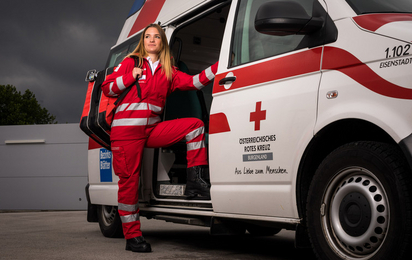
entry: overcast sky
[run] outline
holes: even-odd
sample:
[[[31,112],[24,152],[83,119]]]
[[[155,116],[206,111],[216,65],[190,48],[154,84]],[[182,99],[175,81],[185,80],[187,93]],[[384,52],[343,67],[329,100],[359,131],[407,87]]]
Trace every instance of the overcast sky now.
[[[84,80],[87,71],[91,69],[104,69],[110,48],[115,45],[126,18],[135,0],[122,0],[118,1],[106,0],[0,0],[0,85],[13,85],[23,93],[27,88],[34,93],[41,106],[47,109],[51,114],[55,115],[58,123],[78,123],[80,118],[86,94],[87,84]]]

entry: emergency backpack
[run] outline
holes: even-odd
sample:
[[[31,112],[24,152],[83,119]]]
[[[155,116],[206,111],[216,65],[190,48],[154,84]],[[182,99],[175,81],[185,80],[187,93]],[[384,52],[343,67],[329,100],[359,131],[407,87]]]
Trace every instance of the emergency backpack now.
[[[87,72],[86,81],[89,81],[86,97],[80,122],[80,127],[83,132],[106,149],[111,150],[110,136],[111,124],[112,123],[116,107],[132,87],[127,88],[117,97],[109,97],[105,96],[100,85],[105,81],[106,77],[112,73],[114,68],[108,68],[108,69],[97,72],[95,70]],[[140,97],[140,87],[137,80],[136,83],[137,90]],[[138,62],[135,58],[135,66],[138,67]]]
[[[106,69],[98,72],[88,72],[89,81],[86,96],[86,97],[80,122],[80,127],[82,131],[99,144],[109,150],[110,150],[110,129],[112,114],[108,108],[115,107],[114,103],[116,102],[117,98],[108,97],[104,95],[101,86],[105,79],[110,72]]]

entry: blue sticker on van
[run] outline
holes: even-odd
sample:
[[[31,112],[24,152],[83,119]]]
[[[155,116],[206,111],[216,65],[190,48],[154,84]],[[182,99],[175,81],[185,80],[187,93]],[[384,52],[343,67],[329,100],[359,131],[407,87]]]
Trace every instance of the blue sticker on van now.
[[[100,150],[100,182],[112,182],[112,152],[106,149],[102,148]]]
[[[128,15],[128,17],[132,16],[132,15],[140,10],[143,6],[145,2],[145,0],[135,0],[135,1]]]

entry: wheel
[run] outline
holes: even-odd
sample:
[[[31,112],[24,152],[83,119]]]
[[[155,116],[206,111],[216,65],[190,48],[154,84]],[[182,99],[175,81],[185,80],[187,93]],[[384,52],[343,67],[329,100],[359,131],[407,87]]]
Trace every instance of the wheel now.
[[[246,227],[247,231],[253,236],[272,236],[278,234],[281,230],[280,228],[276,228],[260,226],[251,224],[248,224]]]
[[[113,206],[111,206],[99,205],[97,210],[98,212],[98,220],[100,229],[102,233],[105,237],[115,238],[119,238],[124,236],[123,233],[121,220],[117,210],[117,207]]]
[[[409,167],[396,147],[386,144],[371,142],[359,142],[347,144],[339,148],[326,157],[317,170],[310,187],[308,195],[306,217],[308,232],[314,250],[319,259],[404,259],[406,252],[411,241],[412,217],[411,210],[410,173]]]

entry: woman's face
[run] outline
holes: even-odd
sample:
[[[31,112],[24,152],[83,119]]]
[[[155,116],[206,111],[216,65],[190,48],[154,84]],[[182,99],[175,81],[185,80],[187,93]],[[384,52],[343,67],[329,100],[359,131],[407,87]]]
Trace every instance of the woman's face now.
[[[157,29],[153,27],[149,27],[146,31],[144,37],[144,45],[145,49],[148,54],[157,54],[160,52],[161,48],[161,36]]]

